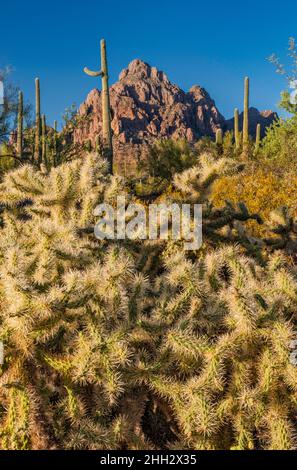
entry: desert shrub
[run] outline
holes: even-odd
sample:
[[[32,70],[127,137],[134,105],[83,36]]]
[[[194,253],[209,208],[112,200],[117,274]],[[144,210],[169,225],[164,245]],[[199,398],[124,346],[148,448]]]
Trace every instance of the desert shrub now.
[[[191,147],[186,140],[177,140],[169,139],[167,140],[162,140],[158,141],[151,146],[148,157],[145,161],[146,170],[149,175],[169,180],[171,179],[174,173],[183,171],[183,170],[192,166],[196,162],[196,157]]]
[[[222,152],[225,158],[233,158],[236,154],[234,143],[234,138],[233,131],[228,131],[224,133],[223,137],[223,141]]]
[[[274,170],[277,168],[281,170],[282,168],[296,170],[297,152],[297,117],[295,116],[291,118],[284,120],[281,119],[272,124],[266,131],[266,135],[261,144],[261,149],[260,158],[265,158],[268,166],[270,165]]]
[[[263,217],[264,221],[268,222],[270,212],[283,206],[288,206],[292,211],[293,215],[297,213],[297,176],[293,173],[281,174],[267,170],[263,166],[250,173],[248,172],[244,174],[223,177],[218,179],[214,184],[211,199],[216,207],[221,207],[228,200],[234,203],[241,201],[245,203],[250,212],[258,214]],[[267,229],[264,225],[260,225],[250,220],[247,225],[250,227],[252,233],[257,236],[267,235]]]
[[[138,196],[143,197],[162,194],[170,185],[169,181],[164,179],[161,177],[156,177],[150,176],[146,178],[135,179],[133,183],[132,189],[134,193]]]
[[[0,146],[0,177],[7,171],[16,167],[18,163],[15,159],[9,156],[11,154],[11,150],[7,144],[3,143]]]
[[[202,137],[196,142],[194,146],[196,154],[200,154],[206,152],[214,156],[218,155],[217,154],[217,146],[214,140],[210,137]]]

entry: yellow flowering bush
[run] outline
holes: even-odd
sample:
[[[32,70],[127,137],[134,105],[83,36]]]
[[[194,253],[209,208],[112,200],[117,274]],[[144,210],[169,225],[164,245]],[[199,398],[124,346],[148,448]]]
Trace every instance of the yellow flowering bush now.
[[[291,209],[293,214],[297,212],[297,174],[280,174],[260,168],[251,173],[239,174],[231,176],[226,176],[219,179],[214,183],[211,199],[212,203],[217,207],[222,207],[226,200],[233,202],[244,202],[251,213],[257,213],[263,218],[264,222],[268,220],[269,213],[273,210],[285,205]],[[259,225],[254,221],[249,221],[248,224],[253,234],[257,236],[265,234],[265,225]]]

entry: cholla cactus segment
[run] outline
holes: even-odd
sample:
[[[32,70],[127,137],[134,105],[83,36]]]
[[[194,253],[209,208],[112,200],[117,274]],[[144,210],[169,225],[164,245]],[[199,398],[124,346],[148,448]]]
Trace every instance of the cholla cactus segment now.
[[[173,183],[176,188],[187,195],[191,195],[192,198],[197,200],[200,199],[201,201],[207,197],[211,188],[212,183],[220,176],[234,173],[238,171],[238,164],[231,159],[223,158],[216,159],[210,153],[202,153],[199,157],[198,165],[186,170],[181,173],[178,173],[174,176]]]

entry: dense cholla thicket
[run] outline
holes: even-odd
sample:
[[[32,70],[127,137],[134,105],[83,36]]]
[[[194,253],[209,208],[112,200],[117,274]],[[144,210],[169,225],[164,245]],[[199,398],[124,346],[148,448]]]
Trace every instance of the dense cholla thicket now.
[[[217,211],[206,202],[213,182],[221,173],[230,174],[239,168],[227,158],[215,159],[207,154],[202,155],[197,165],[174,177],[174,191],[164,194],[163,199],[204,203],[204,247],[196,252],[182,252],[178,241],[99,241],[93,236],[94,208],[101,201],[114,203],[117,195],[125,193],[127,200],[136,199],[120,177],[107,175],[106,164],[95,155],[90,154],[83,160],[78,159],[50,170],[39,171],[27,165],[6,174],[0,186],[1,219],[0,238],[0,338],[4,344],[5,357],[1,370],[1,448],[10,449],[68,448],[75,449],[177,449],[294,449],[297,405],[297,369],[290,361],[290,347],[296,321],[297,293],[296,270],[279,251],[263,258],[261,265],[245,254],[249,239],[238,225],[251,217],[244,206],[234,207],[229,204]],[[232,242],[213,249],[214,241]]]

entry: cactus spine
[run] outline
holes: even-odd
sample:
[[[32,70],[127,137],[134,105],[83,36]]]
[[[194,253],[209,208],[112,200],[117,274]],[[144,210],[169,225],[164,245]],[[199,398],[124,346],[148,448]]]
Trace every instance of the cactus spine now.
[[[247,77],[245,78],[244,87],[244,106],[243,127],[243,150],[244,152],[248,151],[249,141],[249,118],[248,114],[249,110],[249,78]]]
[[[223,144],[223,136],[222,129],[217,129],[216,134],[216,143],[219,147],[220,146]]]
[[[101,46],[101,70],[98,72],[94,72],[85,67],[84,70],[85,73],[91,76],[101,76],[102,80],[102,116],[103,138],[103,155],[107,159],[109,167],[109,173],[112,174],[113,162],[112,134],[111,127],[110,99],[109,94],[108,74],[108,70],[106,48],[106,43],[104,39],[102,39],[100,44]]]
[[[256,137],[255,148],[255,152],[257,153],[259,149],[261,138],[261,125],[262,124],[258,123],[256,129]]]
[[[239,113],[237,108],[235,108],[234,113],[234,129],[235,145],[236,149],[239,149],[240,147],[240,142],[239,125]]]
[[[40,85],[39,78],[35,78],[35,95],[36,115],[36,119],[35,140],[35,155],[34,155],[36,163],[40,163],[40,141],[41,125],[40,104]]]
[[[41,159],[42,163],[46,165],[47,164],[46,145],[46,119],[44,114],[42,114],[42,150]]]
[[[19,157],[21,157],[23,152],[23,94],[20,90],[19,92],[18,99],[18,119],[17,138],[17,153]]]

